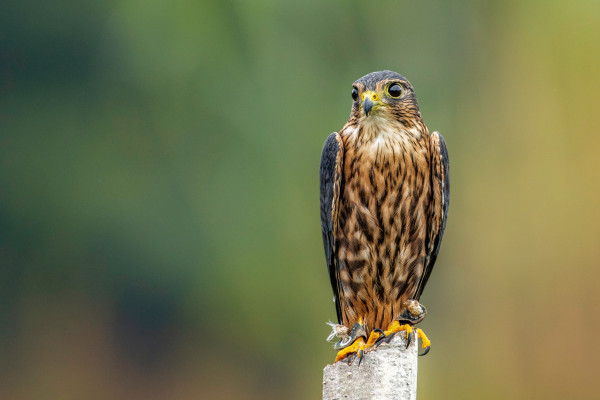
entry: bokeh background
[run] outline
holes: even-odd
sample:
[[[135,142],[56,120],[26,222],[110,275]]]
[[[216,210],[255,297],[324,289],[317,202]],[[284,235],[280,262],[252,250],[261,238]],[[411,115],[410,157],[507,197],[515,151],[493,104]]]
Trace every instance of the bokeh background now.
[[[318,203],[318,165],[325,136],[341,127],[349,114],[351,82],[370,71],[392,68],[408,77],[416,89],[426,124],[446,137],[451,157],[452,205],[440,258],[422,300],[430,312],[422,325],[434,343],[430,355],[420,360],[419,399],[531,399],[600,398],[599,364],[600,296],[600,161],[600,3],[596,0],[397,1],[221,1],[163,0],[48,1],[8,0],[0,4],[0,397],[6,399],[317,399],[321,394],[322,367],[334,358],[325,322],[335,317],[321,243]]]

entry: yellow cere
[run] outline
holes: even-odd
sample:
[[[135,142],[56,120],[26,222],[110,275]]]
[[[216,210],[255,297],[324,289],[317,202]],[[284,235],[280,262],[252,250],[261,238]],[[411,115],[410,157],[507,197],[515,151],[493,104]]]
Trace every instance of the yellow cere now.
[[[379,97],[375,92],[371,91],[367,91],[362,94],[361,101],[365,101],[365,97],[370,97],[372,101],[378,101],[379,99]]]

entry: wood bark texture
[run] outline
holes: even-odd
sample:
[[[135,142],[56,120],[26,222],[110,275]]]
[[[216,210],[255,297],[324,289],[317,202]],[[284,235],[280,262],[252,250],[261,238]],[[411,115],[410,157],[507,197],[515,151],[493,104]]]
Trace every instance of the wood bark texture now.
[[[417,340],[413,340],[410,346],[406,349],[406,336],[403,332],[395,335],[388,343],[382,343],[375,349],[365,354],[364,358],[359,366],[356,357],[350,364],[344,360],[331,365],[327,365],[324,369],[323,386],[323,400],[339,400],[346,399],[367,400],[374,399],[415,400],[417,391],[417,373],[418,345]]]

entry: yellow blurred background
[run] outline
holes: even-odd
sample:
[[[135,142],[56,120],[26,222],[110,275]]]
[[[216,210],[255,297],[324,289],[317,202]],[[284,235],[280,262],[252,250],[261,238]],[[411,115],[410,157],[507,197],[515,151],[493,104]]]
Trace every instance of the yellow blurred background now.
[[[325,322],[336,318],[321,243],[318,196],[318,167],[322,145],[329,132],[340,129],[349,114],[351,82],[370,71],[392,69],[405,75],[414,85],[427,126],[444,134],[450,152],[452,190],[450,214],[441,254],[422,300],[430,312],[422,325],[434,344],[429,355],[420,359],[419,399],[600,399],[600,348],[594,334],[600,330],[600,202],[600,1],[492,1],[272,1],[110,0],[90,2],[21,0],[0,4],[0,398],[10,399],[319,399],[323,367],[334,359]]]

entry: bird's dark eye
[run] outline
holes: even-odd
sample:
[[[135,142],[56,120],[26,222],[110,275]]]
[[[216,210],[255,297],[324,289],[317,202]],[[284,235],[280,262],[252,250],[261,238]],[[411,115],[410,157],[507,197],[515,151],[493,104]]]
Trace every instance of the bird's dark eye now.
[[[398,84],[392,84],[388,89],[388,93],[391,97],[396,98],[400,97],[402,93],[402,89],[400,85]]]
[[[353,100],[356,101],[358,98],[358,89],[354,87],[353,88],[351,94]]]

